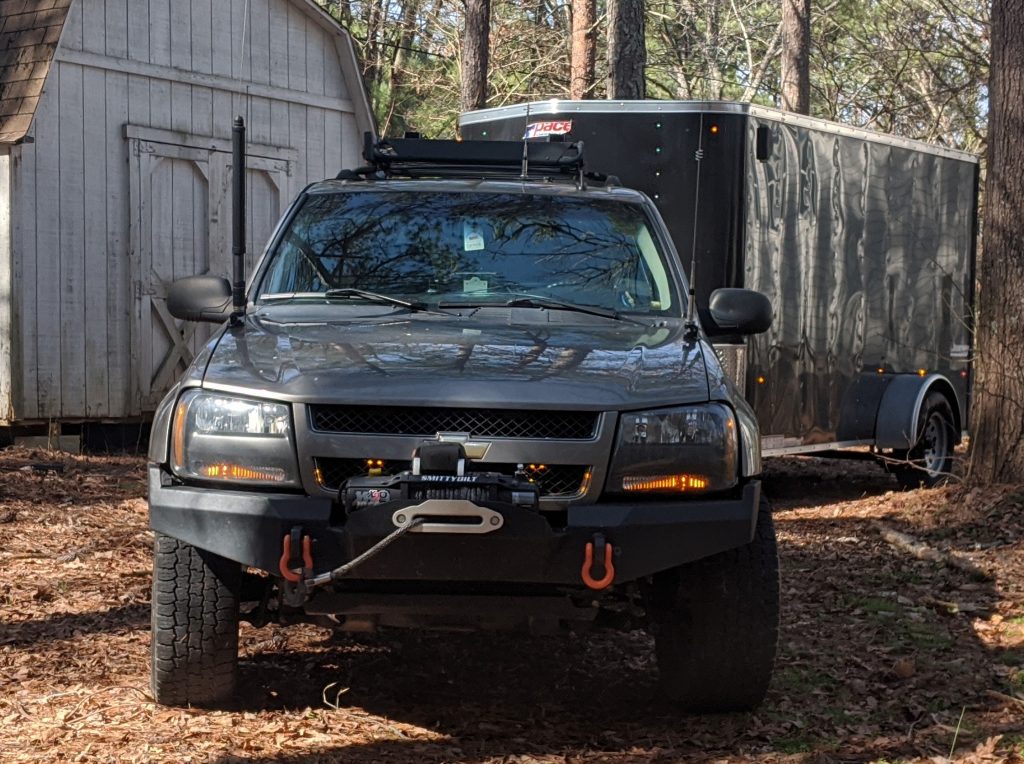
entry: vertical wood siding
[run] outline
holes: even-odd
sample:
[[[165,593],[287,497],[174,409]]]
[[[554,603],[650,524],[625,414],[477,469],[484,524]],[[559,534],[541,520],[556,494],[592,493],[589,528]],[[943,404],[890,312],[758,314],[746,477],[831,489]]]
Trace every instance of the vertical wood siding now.
[[[306,184],[358,162],[361,141],[353,108],[362,108],[361,83],[346,84],[346,47],[298,0],[249,0],[250,16],[244,19],[245,0],[75,0],[36,115],[31,142],[12,148],[9,162],[12,176],[11,273],[13,300],[3,300],[4,272],[0,271],[0,419],[12,419],[4,404],[13,395],[15,420],[115,418],[141,414],[145,407],[132,395],[134,345],[153,339],[132,336],[132,314],[139,294],[130,231],[140,213],[130,210],[129,143],[124,136],[125,124],[229,140],[232,117],[238,113],[247,116],[251,142],[293,150],[297,159],[283,194],[286,201]],[[181,184],[205,182],[184,168],[167,165],[167,188],[152,188],[155,201]],[[192,245],[194,225],[192,219],[173,220],[174,248]],[[12,381],[3,372],[4,353],[9,353],[13,338]],[[193,258],[205,262],[211,255],[198,244]],[[252,85],[220,87],[220,77]],[[0,191],[7,160],[0,154]],[[156,214],[177,215],[171,203]],[[0,257],[4,246],[3,220],[0,216]],[[253,212],[276,217],[276,209]],[[178,277],[179,263],[166,265]],[[3,326],[13,321],[13,334]]]
[[[9,419],[11,407],[11,291],[13,273],[11,248],[12,242],[12,159],[8,147],[0,147],[0,417]]]

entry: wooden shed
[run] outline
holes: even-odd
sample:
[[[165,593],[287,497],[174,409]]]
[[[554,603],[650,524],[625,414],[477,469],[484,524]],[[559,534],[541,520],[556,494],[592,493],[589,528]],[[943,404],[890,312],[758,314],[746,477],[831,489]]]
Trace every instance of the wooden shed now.
[[[261,250],[285,206],[304,185],[358,164],[363,132],[374,128],[350,36],[312,0],[0,0],[0,423],[118,420],[146,415],[189,362],[208,330],[174,321],[163,301],[167,285],[181,276],[203,273],[230,274],[231,123],[235,114],[248,117],[249,265]]]

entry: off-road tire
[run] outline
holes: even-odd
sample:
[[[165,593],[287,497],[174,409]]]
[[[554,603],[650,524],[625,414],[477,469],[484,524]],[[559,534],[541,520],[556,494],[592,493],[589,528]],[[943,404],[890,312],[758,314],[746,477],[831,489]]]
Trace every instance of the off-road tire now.
[[[241,568],[238,564],[168,536],[156,534],[154,548],[151,636],[151,688],[156,702],[166,705],[211,707],[225,703],[233,697],[237,676],[239,613],[239,595],[241,583]]]
[[[762,497],[754,540],[748,544],[665,572],[655,577],[649,616],[655,639],[661,694],[682,710],[696,713],[752,710],[764,699],[772,674],[778,638],[780,597],[779,566],[775,532],[769,503]]]
[[[916,444],[913,449],[893,452],[893,459],[900,460],[892,463],[890,469],[903,490],[911,490],[921,487],[933,487],[944,483],[949,477],[953,464],[953,451],[956,438],[953,411],[948,399],[942,393],[932,392],[927,395],[921,406]]]

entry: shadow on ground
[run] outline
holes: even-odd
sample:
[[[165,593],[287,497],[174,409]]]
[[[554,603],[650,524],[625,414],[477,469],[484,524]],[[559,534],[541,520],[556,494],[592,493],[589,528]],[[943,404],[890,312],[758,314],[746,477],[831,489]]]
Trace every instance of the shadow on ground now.
[[[585,756],[594,761],[635,762],[734,758],[812,753],[826,761],[928,756],[949,748],[952,729],[963,706],[986,707],[987,690],[1001,683],[991,666],[1020,657],[989,652],[971,627],[974,618],[988,619],[1000,597],[993,582],[972,580],[964,572],[915,559],[881,542],[865,519],[825,517],[798,509],[782,510],[777,515],[783,570],[784,605],[779,657],[769,698],[755,714],[683,717],[657,698],[650,639],[642,632],[549,637],[392,632],[359,639],[325,636],[322,644],[298,653],[259,651],[243,664],[245,710],[324,708],[325,702],[338,706],[339,719],[362,719],[358,739],[304,755],[222,759],[226,762],[254,762],[504,761],[516,755],[562,761]],[[892,479],[876,468],[828,485],[826,502],[845,501],[883,494],[895,488]],[[782,488],[780,506],[802,505],[790,472],[768,476],[768,486]],[[958,738],[962,747],[1007,730],[994,722],[962,729]],[[406,738],[388,720],[411,723],[436,733],[434,739]]]
[[[50,641],[97,633],[114,634],[149,627],[150,609],[147,603],[126,605],[99,612],[69,613],[56,613],[42,618],[13,623],[0,621],[0,645],[28,646]]]

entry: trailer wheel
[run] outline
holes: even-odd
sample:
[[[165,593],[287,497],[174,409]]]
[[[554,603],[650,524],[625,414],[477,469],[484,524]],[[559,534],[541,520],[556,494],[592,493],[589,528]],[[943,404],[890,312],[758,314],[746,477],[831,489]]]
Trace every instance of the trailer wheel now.
[[[751,710],[761,703],[767,691],[773,668],[778,637],[780,598],[779,567],[775,532],[769,503],[762,497],[754,540],[750,544],[658,574],[653,582],[651,624],[654,634],[662,695],[687,712],[719,712]]]
[[[151,687],[155,700],[161,704],[175,706],[214,706],[230,700],[234,693],[237,675],[239,612],[239,597],[242,575],[238,564],[168,536],[156,534],[154,549],[151,636]]]
[[[947,398],[937,391],[927,395],[921,406],[916,445],[909,450],[894,451],[893,458],[898,460],[891,469],[900,485],[905,490],[939,485],[949,478],[953,462],[953,451],[956,438],[953,411]]]

